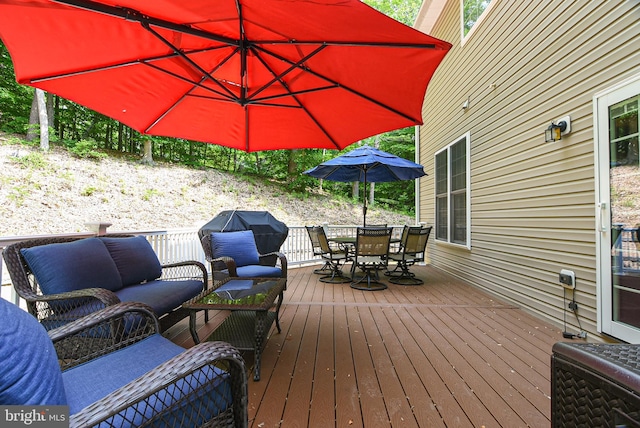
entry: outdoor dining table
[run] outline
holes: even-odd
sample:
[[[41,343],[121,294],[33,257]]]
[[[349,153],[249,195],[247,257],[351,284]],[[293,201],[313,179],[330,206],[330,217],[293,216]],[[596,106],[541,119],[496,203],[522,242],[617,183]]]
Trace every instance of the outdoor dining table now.
[[[337,244],[340,248],[352,256],[355,252],[355,247],[357,240],[357,236],[338,236],[336,237],[328,238],[328,242]],[[401,238],[391,238],[390,243],[391,245],[396,244],[396,245],[401,242]]]

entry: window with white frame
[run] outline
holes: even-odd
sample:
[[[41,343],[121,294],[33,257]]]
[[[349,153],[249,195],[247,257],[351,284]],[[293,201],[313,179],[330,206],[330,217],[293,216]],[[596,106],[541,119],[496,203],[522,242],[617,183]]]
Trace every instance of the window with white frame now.
[[[469,170],[470,166],[469,157],[469,132],[435,154],[435,232],[437,240],[470,247],[469,236],[470,231],[469,186]]]
[[[474,26],[479,22],[482,15],[488,8],[492,0],[460,0],[461,2],[462,37],[464,40],[471,31]]]

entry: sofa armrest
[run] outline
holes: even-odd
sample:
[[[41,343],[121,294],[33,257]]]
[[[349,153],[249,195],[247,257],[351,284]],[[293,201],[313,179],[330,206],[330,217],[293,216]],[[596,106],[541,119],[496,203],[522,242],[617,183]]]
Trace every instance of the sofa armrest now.
[[[135,343],[161,331],[156,317],[152,309],[143,303],[133,302],[122,302],[97,311],[48,332],[56,350],[63,371],[77,365]]]
[[[206,287],[208,283],[208,273],[205,265],[197,261],[185,261],[176,263],[162,264],[162,275],[160,279],[165,280],[173,280],[196,279],[202,280]]]
[[[111,291],[103,288],[88,288],[68,292],[46,295],[39,295],[33,294],[26,299],[28,311],[37,318],[40,323],[48,330],[78,319],[103,308],[119,303],[120,299]]]
[[[191,348],[160,365],[143,376],[122,387],[100,400],[92,404],[70,418],[70,427],[81,427],[94,426],[104,421],[109,425],[118,419],[125,411],[128,419],[181,421],[181,426],[225,426],[246,427],[248,423],[247,404],[248,400],[247,381],[247,372],[243,359],[235,348],[224,342],[205,342]],[[222,389],[227,388],[216,373],[221,369],[228,374],[231,404],[222,398],[227,394]],[[217,415],[211,413],[214,407],[226,407],[225,403],[231,405],[227,410]]]

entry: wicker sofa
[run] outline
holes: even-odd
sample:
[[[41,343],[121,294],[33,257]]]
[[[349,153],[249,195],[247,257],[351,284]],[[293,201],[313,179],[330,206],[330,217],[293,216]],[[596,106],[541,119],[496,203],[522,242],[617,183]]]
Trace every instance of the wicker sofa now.
[[[190,261],[161,265],[152,247],[143,236],[121,235],[112,234],[98,237],[83,238],[77,237],[42,237],[18,242],[5,248],[3,256],[17,294],[26,301],[28,310],[49,330],[121,301],[137,301],[149,305],[160,319],[162,331],[189,315],[187,311],[181,309],[181,304],[199,294],[209,281],[205,265],[196,261]]]
[[[140,303],[126,302],[113,305],[48,332],[30,315],[15,305],[0,298],[0,359],[4,362],[0,368],[0,404],[24,406],[68,406],[70,427],[130,427],[151,426],[174,427],[247,426],[247,371],[241,356],[235,348],[225,342],[207,342],[186,350],[160,335],[157,319],[150,308]]]

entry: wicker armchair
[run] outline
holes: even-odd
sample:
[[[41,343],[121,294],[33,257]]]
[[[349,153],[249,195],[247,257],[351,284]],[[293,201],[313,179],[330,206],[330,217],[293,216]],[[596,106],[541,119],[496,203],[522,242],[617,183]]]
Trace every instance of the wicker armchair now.
[[[6,247],[2,253],[15,290],[20,297],[26,301],[28,311],[33,315],[49,330],[53,329],[91,313],[124,300],[129,300],[147,302],[136,297],[120,299],[112,289],[98,288],[91,282],[80,289],[54,293],[44,293],[21,250],[52,244],[72,243],[87,238],[81,237],[42,237],[19,242]],[[191,288],[201,288],[192,292],[196,296],[208,283],[208,274],[204,265],[196,261],[189,261],[160,265],[154,253],[153,255],[161,270],[159,281],[182,281],[178,288],[183,289],[182,284],[188,283]],[[194,296],[190,295],[182,301],[162,313],[157,313],[163,331],[188,316],[188,312],[181,309],[181,303]],[[108,234],[99,238],[132,238],[132,235],[114,234]],[[73,275],[72,271],[66,275]],[[78,269],[83,267],[78,265]]]
[[[151,308],[139,303],[127,302],[113,305],[47,333],[33,317],[9,302],[0,301],[0,311],[5,321],[0,329],[1,356],[13,369],[3,369],[0,379],[0,403],[17,405],[65,405],[69,407],[70,427],[139,427],[143,426],[188,427],[220,426],[246,427],[248,423],[247,404],[247,371],[241,356],[235,348],[225,342],[207,342],[186,350],[160,335],[158,322]]]
[[[229,277],[242,277],[246,278],[253,277],[276,277],[287,278],[287,260],[285,254],[278,252],[273,252],[266,254],[260,254],[257,249],[255,238],[251,230],[246,231],[214,232],[204,235],[201,239],[201,244],[207,261],[211,263],[211,270],[214,283]]]

